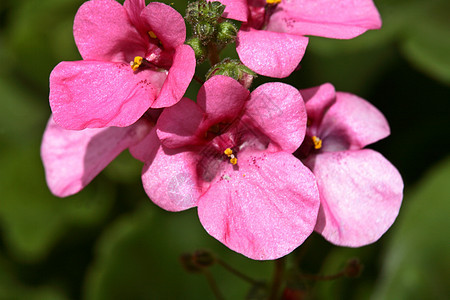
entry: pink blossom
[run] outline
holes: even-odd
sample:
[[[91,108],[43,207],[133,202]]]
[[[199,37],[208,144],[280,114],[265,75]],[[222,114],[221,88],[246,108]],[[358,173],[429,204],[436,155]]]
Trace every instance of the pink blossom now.
[[[133,155],[145,162],[142,178],[145,190],[154,203],[169,211],[179,211],[197,206],[200,220],[207,232],[230,248],[253,259],[274,259],[290,253],[309,236],[315,226],[319,204],[319,198],[314,176],[292,153],[297,149],[303,140],[306,127],[306,113],[301,94],[294,88],[284,83],[267,83],[259,87],[251,93],[236,81],[228,77],[219,75],[211,78],[203,85],[198,94],[197,103],[185,98],[175,105],[164,110],[157,122],[157,130],[130,150]],[[158,137],[162,143],[158,150],[148,152],[148,146],[158,142]]]
[[[41,146],[41,155],[45,170],[47,183],[52,193],[57,196],[64,197],[77,193],[82,189],[96,176],[118,155],[126,149],[138,143],[150,132],[155,130],[150,118],[143,118],[134,124],[127,127],[89,128],[82,130],[67,130],[56,124],[51,116],[45,131]],[[149,151],[154,147],[159,146],[159,142],[153,145],[149,145]]]
[[[372,0],[226,0],[220,0],[226,7],[224,16],[244,22],[237,36],[237,50],[239,57],[244,64],[254,71],[262,75],[280,78],[289,76],[295,69],[303,57],[308,41],[304,35],[309,35],[341,39],[348,39],[356,37],[369,29],[377,29],[381,27],[381,20],[377,10]]]
[[[375,241],[392,225],[399,211],[403,195],[403,182],[401,176],[395,167],[379,153],[364,147],[386,137],[390,134],[389,126],[382,113],[367,101],[349,93],[336,92],[331,84],[325,84],[318,87],[302,90],[301,93],[306,102],[306,107],[308,115],[308,126],[305,140],[297,154],[302,160],[313,172],[317,179],[321,203],[317,222],[315,230],[320,233],[329,241],[337,245],[356,247],[366,245]]]
[[[50,76],[50,102],[55,122],[65,129],[99,128],[113,126],[125,127],[134,123],[150,108],[158,108],[171,106],[181,99],[194,74],[196,61],[193,50],[189,46],[184,45],[186,28],[183,18],[177,11],[167,5],[155,2],[145,6],[145,0],[126,0],[123,6],[112,0],[92,0],[84,3],[76,14],[73,27],[75,41],[83,60],[70,62],[62,62],[55,67]]]

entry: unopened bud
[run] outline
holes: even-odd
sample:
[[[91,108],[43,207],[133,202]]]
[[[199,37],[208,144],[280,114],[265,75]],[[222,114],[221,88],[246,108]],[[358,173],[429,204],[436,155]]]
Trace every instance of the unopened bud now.
[[[353,278],[357,277],[361,274],[363,267],[358,258],[352,258],[347,262],[347,266],[345,268],[344,273],[346,277]]]
[[[207,49],[200,40],[200,39],[196,37],[193,37],[186,41],[187,46],[188,45],[191,46],[195,53],[195,56],[198,64],[203,62],[207,56]]]
[[[220,45],[225,46],[226,44],[234,42],[235,39],[238,31],[236,26],[232,23],[228,21],[224,22],[218,24],[217,34],[217,38],[216,36],[217,41]]]
[[[193,257],[193,261],[195,264],[196,265],[200,267],[208,267],[214,264],[215,262],[215,258],[212,253],[206,250],[198,250],[194,252]]]
[[[224,59],[223,61],[213,66],[207,73],[206,80],[215,75],[221,75],[228,76],[240,82],[244,87],[248,89],[251,85],[253,78],[257,76],[254,72],[247,67],[242,64],[239,60],[231,59]]]

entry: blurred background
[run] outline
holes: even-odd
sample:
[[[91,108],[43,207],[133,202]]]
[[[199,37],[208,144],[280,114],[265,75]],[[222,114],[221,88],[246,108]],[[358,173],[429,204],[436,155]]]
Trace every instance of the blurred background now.
[[[206,233],[198,220],[196,209],[175,213],[163,211],[149,200],[142,187],[140,176],[142,165],[127,152],[122,154],[79,194],[62,199],[53,196],[47,188],[40,156],[40,143],[50,112],[48,101],[48,77],[53,67],[62,60],[80,60],[72,35],[73,18],[82,0],[1,0],[0,8],[0,299],[213,299],[214,295],[204,275],[187,272],[180,263],[179,255],[201,249],[209,249],[223,260],[256,280],[271,280],[274,263],[253,261],[228,249]],[[312,38],[299,70],[284,81],[298,88],[305,88],[331,81],[338,90],[354,93],[370,101],[384,113],[391,126],[392,136],[371,146],[390,160],[399,170],[405,182],[405,197],[397,220],[389,231],[375,244],[356,249],[337,247],[328,243],[319,234],[314,234],[288,258],[288,267],[296,272],[331,275],[339,272],[350,258],[357,257],[364,266],[361,276],[330,281],[306,281],[298,283],[295,289],[303,291],[302,299],[450,299],[450,158],[449,154],[450,106],[450,2],[446,0],[375,0],[383,20],[383,28],[349,41]],[[210,269],[225,299],[262,299],[250,284],[215,265]],[[164,1],[172,4],[183,14],[187,1]],[[186,94],[194,99],[199,85],[194,83]],[[275,79],[258,77],[253,86]],[[208,68],[206,64],[199,69],[201,75]],[[224,54],[236,55],[232,48]]]

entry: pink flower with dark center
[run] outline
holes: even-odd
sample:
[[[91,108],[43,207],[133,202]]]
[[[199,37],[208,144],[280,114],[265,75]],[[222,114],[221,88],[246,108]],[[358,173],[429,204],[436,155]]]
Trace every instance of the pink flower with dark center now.
[[[82,130],[68,130],[63,128],[56,124],[52,117],[50,119],[45,130],[41,146],[41,157],[44,165],[47,183],[49,188],[54,195],[61,197],[65,197],[77,193],[87,185],[96,176],[118,155],[126,149],[138,143],[152,131],[155,131],[154,122],[159,114],[159,110],[151,110],[145,114],[145,116],[132,125],[125,127],[93,128],[89,128]],[[148,151],[152,151],[152,147],[155,148],[159,147],[159,142],[149,146]]]
[[[159,206],[170,211],[179,211],[197,206],[200,220],[205,229],[214,237],[233,250],[255,259],[274,259],[286,255],[300,245],[310,234],[315,226],[319,204],[319,198],[314,176],[292,153],[298,148],[303,140],[306,127],[306,114],[301,94],[294,88],[284,83],[268,83],[259,87],[251,93],[236,81],[228,77],[219,75],[211,78],[203,85],[198,94],[197,103],[185,98],[175,105],[164,110],[157,123],[157,130],[136,146],[131,148],[132,154],[146,163],[142,175],[144,187],[150,198]],[[149,153],[148,146],[156,142],[161,141],[160,148]]]
[[[186,28],[183,18],[177,11],[167,5],[155,2],[145,6],[145,0],[126,0],[123,6],[112,0],[92,0],[82,4],[75,17],[73,30],[76,43],[82,57],[83,61],[62,62],[55,67],[50,76],[50,100],[54,121],[60,126],[67,129],[99,128],[113,126],[125,127],[134,123],[150,108],[159,108],[173,105],[181,99],[194,74],[196,62],[193,50],[189,46],[184,45]]]
[[[336,92],[331,84],[325,84],[318,87],[302,90],[301,93],[306,102],[306,107],[308,115],[308,126],[305,140],[296,154],[313,172],[316,177],[320,195],[321,204],[315,231],[319,232],[329,241],[337,245],[355,247],[366,245],[375,241],[381,237],[393,223],[397,216],[401,205],[403,194],[403,182],[401,176],[395,167],[379,153],[364,147],[388,136],[390,132],[389,125],[380,111],[363,99],[348,93]]]
[[[356,37],[369,29],[377,29],[381,27],[381,20],[377,10],[372,0],[219,0],[226,6],[224,17],[238,20],[243,22],[237,37],[237,50],[240,60],[252,70],[262,75],[280,78],[287,77],[296,69],[304,54],[308,41],[304,35],[320,36],[329,38],[348,39]]]

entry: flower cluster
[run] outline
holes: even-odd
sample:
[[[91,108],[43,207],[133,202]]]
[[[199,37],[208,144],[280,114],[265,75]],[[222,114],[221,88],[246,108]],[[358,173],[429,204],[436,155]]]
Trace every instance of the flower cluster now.
[[[294,251],[314,230],[335,245],[356,247],[375,242],[394,222],[402,201],[403,184],[400,174],[380,153],[364,147],[390,135],[389,125],[383,115],[370,103],[354,95],[336,91],[330,83],[303,90],[284,83],[270,82],[249,90],[255,74],[279,78],[289,76],[297,67],[305,52],[309,35],[348,40],[382,24],[372,0],[222,0],[218,2],[197,1],[189,4],[185,18],[193,27],[194,36],[186,40],[186,27],[182,16],[170,6],[156,2],[146,5],[144,0],[125,0],[123,6],[113,0],[89,0],[82,5],[75,16],[74,38],[83,60],[57,64],[50,76],[50,103],[52,114],[43,137],[41,152],[49,188],[57,196],[64,197],[79,192],[122,151],[128,149],[135,158],[143,162],[142,183],[150,199],[163,209],[176,212],[197,206],[200,221],[208,233],[233,250],[253,259],[275,259]],[[197,64],[209,59],[212,66],[194,101],[183,96],[195,73]],[[220,50],[234,41],[240,61],[227,58],[219,63]],[[239,30],[236,20],[241,22]]]

